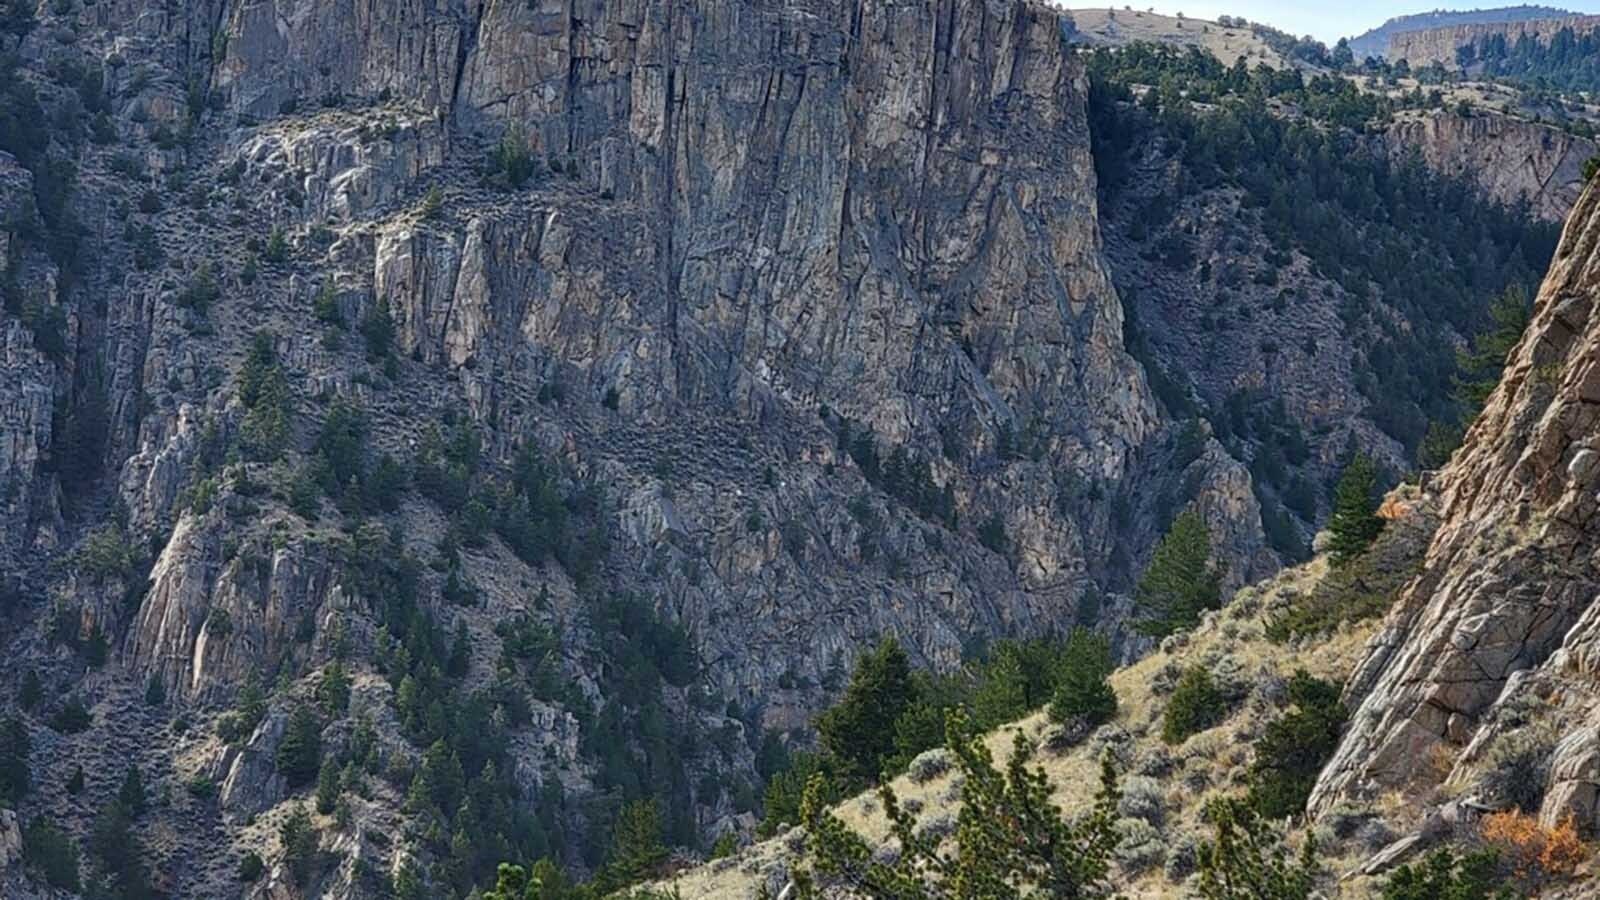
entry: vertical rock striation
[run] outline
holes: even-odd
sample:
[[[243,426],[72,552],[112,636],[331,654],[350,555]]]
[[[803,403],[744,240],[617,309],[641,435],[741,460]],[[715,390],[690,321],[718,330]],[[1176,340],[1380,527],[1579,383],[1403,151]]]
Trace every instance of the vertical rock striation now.
[[[1458,760],[1456,777],[1466,777],[1501,731],[1526,724],[1527,717],[1500,714],[1511,707],[1542,706],[1548,715],[1581,719],[1595,710],[1592,680],[1597,670],[1596,598],[1600,585],[1594,554],[1600,543],[1600,273],[1600,192],[1590,189],[1577,202],[1537,300],[1532,322],[1509,360],[1505,375],[1448,468],[1439,476],[1443,521],[1428,551],[1424,569],[1402,595],[1348,687],[1347,698],[1359,704],[1337,754],[1321,775],[1309,807],[1319,814],[1342,800],[1368,798],[1377,790],[1428,781],[1440,757]],[[1581,739],[1557,755],[1545,813],[1550,820],[1570,810],[1593,822],[1596,773]]]

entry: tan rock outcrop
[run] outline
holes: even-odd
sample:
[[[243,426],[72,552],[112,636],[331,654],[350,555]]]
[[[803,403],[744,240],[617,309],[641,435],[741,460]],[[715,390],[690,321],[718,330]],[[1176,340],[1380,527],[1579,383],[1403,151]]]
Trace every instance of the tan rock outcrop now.
[[[1600,283],[1600,191],[1585,192],[1570,218],[1525,335],[1511,356],[1502,380],[1440,481],[1444,517],[1419,577],[1406,589],[1346,690],[1361,700],[1339,750],[1320,777],[1309,808],[1319,814],[1340,801],[1428,778],[1429,756],[1436,748],[1481,743],[1480,729],[1495,724],[1497,708],[1524,699],[1529,689],[1508,687],[1514,679],[1537,676],[1545,696],[1562,699],[1549,708],[1594,709],[1594,695],[1585,685],[1594,672],[1599,577],[1593,555],[1600,542],[1600,467],[1593,465],[1600,424]],[[1590,743],[1574,731],[1555,754],[1550,802],[1561,809],[1593,816]]]
[[[1569,28],[1575,31],[1590,30],[1600,25],[1600,16],[1570,16],[1508,22],[1459,25],[1399,32],[1389,37],[1388,57],[1392,62],[1405,58],[1413,68],[1437,62],[1451,69],[1458,68],[1457,50],[1487,37],[1503,35],[1510,46],[1524,36],[1547,43],[1559,31]]]

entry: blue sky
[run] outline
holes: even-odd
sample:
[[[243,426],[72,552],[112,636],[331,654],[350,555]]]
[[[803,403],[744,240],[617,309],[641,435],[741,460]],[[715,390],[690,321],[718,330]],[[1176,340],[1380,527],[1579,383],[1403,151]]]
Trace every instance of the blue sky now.
[[[1270,0],[1201,0],[1197,2],[1171,0],[1171,2],[1155,2],[1153,8],[1158,12],[1168,14],[1182,12],[1189,16],[1212,19],[1219,15],[1232,15],[1262,22],[1295,34],[1309,34],[1330,44],[1342,36],[1353,36],[1374,27],[1394,16],[1438,9],[1470,9],[1520,5],[1525,2],[1567,9],[1582,13],[1600,13],[1600,0],[1572,0],[1568,2],[1527,0],[1459,2],[1444,0],[1423,0],[1411,3],[1376,0],[1340,0],[1336,2],[1286,2]],[[1151,8],[1150,0],[1131,4],[1137,9]],[[1067,6],[1083,6],[1087,4],[1068,1]]]

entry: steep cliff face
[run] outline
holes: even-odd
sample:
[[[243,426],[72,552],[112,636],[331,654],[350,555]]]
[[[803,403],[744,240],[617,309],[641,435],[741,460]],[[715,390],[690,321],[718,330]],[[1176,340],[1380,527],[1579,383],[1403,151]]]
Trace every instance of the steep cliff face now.
[[[1596,545],[1597,431],[1600,373],[1600,193],[1589,189],[1574,210],[1536,304],[1533,322],[1512,355],[1503,380],[1448,468],[1439,476],[1444,516],[1421,573],[1402,595],[1346,690],[1358,710],[1335,758],[1323,772],[1311,801],[1312,812],[1323,813],[1342,800],[1370,798],[1378,789],[1414,789],[1436,782],[1441,757],[1454,763],[1446,782],[1472,787],[1498,743],[1544,736],[1549,767],[1532,788],[1543,800],[1542,816],[1549,823],[1574,813],[1585,826],[1595,822],[1597,787],[1592,716],[1597,574],[1592,556]]]
[[[1550,18],[1572,17],[1572,11],[1552,7],[1529,5],[1477,10],[1439,10],[1391,18],[1379,26],[1349,40],[1349,46],[1357,62],[1371,56],[1384,59],[1391,48],[1391,43],[1398,34],[1448,27],[1457,27]]]
[[[1413,67],[1425,66],[1436,62],[1449,68],[1458,67],[1456,50],[1487,38],[1503,35],[1508,44],[1514,44],[1524,36],[1548,43],[1561,29],[1588,30],[1600,23],[1600,16],[1566,16],[1491,23],[1474,23],[1404,31],[1389,36],[1388,57],[1391,61],[1406,60]]]
[[[1448,110],[1403,113],[1388,126],[1384,136],[1392,152],[1400,156],[1415,151],[1433,171],[1475,183],[1489,198],[1507,205],[1526,203],[1531,213],[1547,221],[1562,222],[1571,210],[1584,185],[1583,163],[1600,151],[1595,141],[1563,130],[1509,116],[1481,112],[1466,116]]]
[[[0,561],[25,582],[6,624],[9,689],[31,669],[96,710],[87,732],[49,736],[53,759],[115,768],[136,757],[159,785],[207,779],[218,805],[176,803],[208,828],[178,829],[154,851],[154,866],[179,894],[213,895],[233,853],[266,847],[296,789],[271,772],[290,709],[316,699],[325,667],[339,659],[357,684],[349,715],[327,716],[322,739],[346,753],[357,716],[373,720],[375,764],[406,773],[421,757],[398,666],[427,648],[412,637],[396,663],[396,595],[408,595],[464,648],[455,692],[500,692],[512,649],[502,625],[532,619],[558,636],[547,660],[560,684],[509,713],[502,776],[530,805],[569,790],[603,812],[560,810],[565,826],[599,826],[620,781],[595,756],[632,760],[648,790],[670,795],[675,840],[749,822],[730,785],[751,778],[762,731],[803,727],[859,647],[894,632],[927,664],[949,668],[986,639],[1061,629],[1087,597],[1123,591],[1176,506],[1198,506],[1232,585],[1272,569],[1247,471],[1212,442],[1178,459],[1175,436],[1123,342],[1123,313],[1102,255],[1084,105],[1087,86],[1055,13],[1026,3],[526,3],[114,2],[48,9],[17,43],[21,78],[47,108],[108,140],[51,139],[49,151],[79,167],[70,209],[84,228],[65,292],[40,227],[7,215],[8,277],[24,301],[5,315],[0,396]],[[377,785],[323,840],[355,863],[319,875],[322,894],[359,895],[368,875],[448,852],[426,839],[379,847],[367,835],[392,832],[406,789]],[[638,617],[617,626],[604,611],[635,602],[686,633],[696,663],[642,700],[617,685],[637,657]],[[620,748],[595,747],[594,722],[632,723],[644,704],[685,736],[679,770],[628,744],[646,726],[621,727]],[[257,727],[225,744],[209,733],[247,682],[278,679]],[[56,764],[28,808],[82,829],[93,806],[67,797]],[[0,166],[0,204],[29,208],[29,170]],[[401,486],[370,502],[360,481],[383,459],[398,461]],[[551,552],[527,533],[551,519],[582,533]],[[167,692],[160,710],[129,709],[148,682]],[[440,474],[438,431],[465,487]],[[541,501],[545,522],[501,510]],[[283,387],[262,407],[263,365]],[[257,889],[291,890],[281,866]],[[49,707],[28,717],[42,735]]]

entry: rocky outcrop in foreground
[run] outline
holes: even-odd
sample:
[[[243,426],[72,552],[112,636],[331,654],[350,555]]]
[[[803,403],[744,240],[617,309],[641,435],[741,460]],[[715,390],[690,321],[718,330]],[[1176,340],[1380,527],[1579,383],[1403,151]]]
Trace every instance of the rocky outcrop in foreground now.
[[[1509,361],[1505,375],[1449,467],[1439,476],[1443,519],[1420,574],[1401,596],[1345,691],[1356,712],[1337,754],[1323,772],[1309,806],[1319,815],[1343,801],[1368,800],[1381,790],[1416,788],[1437,782],[1442,767],[1446,782],[1469,790],[1512,742],[1532,742],[1549,759],[1543,784],[1531,786],[1543,797],[1541,816],[1549,824],[1574,814],[1581,826],[1591,827],[1600,813],[1600,743],[1592,724],[1600,705],[1592,680],[1600,669],[1600,574],[1594,557],[1600,541],[1600,191],[1586,191],[1569,220],[1548,276],[1538,295],[1533,321]]]

